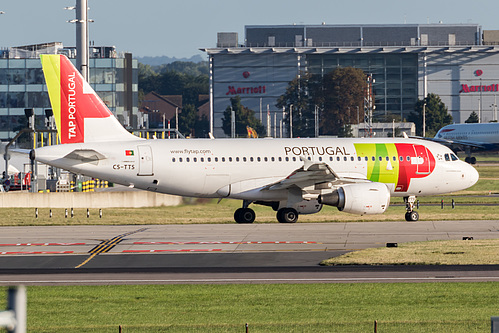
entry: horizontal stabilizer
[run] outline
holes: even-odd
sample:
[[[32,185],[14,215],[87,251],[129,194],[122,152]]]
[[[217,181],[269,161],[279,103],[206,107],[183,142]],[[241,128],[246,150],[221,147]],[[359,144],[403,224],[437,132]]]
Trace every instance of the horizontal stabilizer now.
[[[64,158],[78,160],[83,162],[86,163],[98,162],[100,160],[106,159],[106,157],[102,154],[92,149],[77,149],[66,155]]]

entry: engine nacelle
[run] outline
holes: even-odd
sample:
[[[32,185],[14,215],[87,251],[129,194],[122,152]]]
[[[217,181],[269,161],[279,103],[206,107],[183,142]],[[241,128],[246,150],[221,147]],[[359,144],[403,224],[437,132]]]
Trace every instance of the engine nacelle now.
[[[344,185],[331,193],[319,196],[318,202],[324,204],[338,207],[338,210],[354,214],[366,215],[375,214],[380,214],[385,212],[389,205],[390,199],[390,193],[385,184],[374,182],[370,183],[359,183]]]
[[[293,205],[293,208],[300,214],[313,214],[317,213],[321,210],[323,205],[316,200],[304,200],[300,202]]]

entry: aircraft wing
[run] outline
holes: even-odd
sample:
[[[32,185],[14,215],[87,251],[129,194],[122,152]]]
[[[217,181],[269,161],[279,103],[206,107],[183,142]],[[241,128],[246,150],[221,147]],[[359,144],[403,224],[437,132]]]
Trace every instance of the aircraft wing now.
[[[455,140],[435,139],[434,141],[441,143],[448,146],[458,146],[475,148],[479,149],[483,149],[485,150],[490,148],[488,147],[492,145],[491,144],[473,141]]]
[[[335,186],[351,183],[362,182],[368,181],[364,178],[351,178],[341,177],[330,167],[326,163],[320,162],[312,162],[307,159],[301,158],[304,162],[304,166],[294,171],[288,176],[286,178],[272,184],[265,186],[265,190],[278,190],[294,188],[299,188],[301,189],[319,184],[328,182]]]
[[[493,148],[494,145],[489,143],[485,143],[476,141],[456,140],[452,140],[433,137],[433,138],[426,137],[412,136],[407,136],[407,138],[418,139],[419,139],[436,142],[452,148],[458,147],[462,148],[463,147],[467,147],[479,149],[483,149],[485,150]]]

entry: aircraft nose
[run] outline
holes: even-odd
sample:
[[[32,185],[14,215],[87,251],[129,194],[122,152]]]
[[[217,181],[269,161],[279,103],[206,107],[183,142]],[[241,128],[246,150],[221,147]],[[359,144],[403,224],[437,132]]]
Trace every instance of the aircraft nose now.
[[[477,170],[472,166],[468,164],[465,166],[467,167],[464,171],[464,177],[469,183],[469,187],[470,187],[477,183],[477,182],[479,178],[479,174]]]

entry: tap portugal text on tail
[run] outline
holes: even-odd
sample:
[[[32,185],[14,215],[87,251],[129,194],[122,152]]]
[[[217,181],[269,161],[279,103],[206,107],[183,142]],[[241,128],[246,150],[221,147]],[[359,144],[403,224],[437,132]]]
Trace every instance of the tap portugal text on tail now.
[[[478,173],[473,167],[459,160],[451,150],[437,143],[414,139],[228,139],[146,140],[138,138],[125,130],[65,56],[61,55],[41,55],[43,68],[56,121],[61,144],[37,149],[32,152],[33,159],[76,173],[146,190],[191,197],[230,198],[242,200],[242,206],[233,214],[237,223],[252,223],[255,219],[255,212],[249,206],[253,204],[266,205],[275,210],[279,222],[296,222],[299,214],[310,214],[319,212],[324,204],[335,206],[342,211],[359,215],[383,213],[388,207],[391,196],[403,197],[406,203],[406,221],[418,221],[418,213],[413,209],[416,196],[432,195],[452,192],[471,187],[478,179]]]

